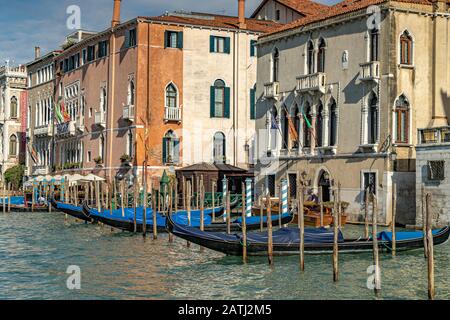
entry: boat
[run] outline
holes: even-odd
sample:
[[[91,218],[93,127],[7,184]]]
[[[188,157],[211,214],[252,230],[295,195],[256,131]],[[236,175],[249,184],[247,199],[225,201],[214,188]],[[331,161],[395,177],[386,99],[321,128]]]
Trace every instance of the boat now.
[[[39,204],[35,203],[33,209],[31,201],[27,201],[26,197],[22,196],[11,196],[9,200],[12,202],[9,205],[8,198],[0,198],[0,211],[2,212],[4,208],[2,207],[5,207],[5,211],[8,211],[9,208],[11,212],[47,212],[49,207],[45,204]]]
[[[167,222],[168,231],[181,238],[190,242],[225,254],[238,256],[242,255],[242,234],[238,233],[227,234],[222,232],[205,232],[193,227],[178,224],[169,216]],[[332,253],[334,236],[333,231],[323,228],[305,228],[305,242],[304,249],[305,253]],[[299,228],[282,228],[273,232],[273,255],[279,256],[288,255],[299,255]],[[344,253],[353,253],[368,252],[373,250],[373,242],[371,238],[344,239],[342,232],[339,230],[338,239],[339,252]],[[268,247],[267,240],[268,236],[267,232],[251,232],[247,234],[247,254],[250,256],[263,256],[267,255]],[[423,232],[396,232],[396,249],[399,251],[423,248]],[[392,241],[392,232],[383,231],[378,234],[378,245],[381,252],[390,250]],[[442,244],[448,240],[450,232],[450,226],[433,231],[433,239],[435,245]]]
[[[134,232],[134,208],[125,208],[123,214],[121,209],[111,211],[105,210],[99,213],[97,209],[92,208],[84,201],[83,209],[86,216],[92,217],[101,222],[112,227],[127,231]],[[227,231],[227,224],[222,216],[218,218],[222,221],[212,221],[211,215],[212,209],[205,209],[204,214],[204,229],[206,232]],[[178,211],[172,215],[172,219],[176,222],[182,225],[189,225],[187,211]],[[281,225],[287,224],[291,222],[294,217],[290,214],[283,214],[279,220],[279,216],[272,216],[273,226],[277,226],[281,220]],[[157,213],[156,217],[157,223],[157,228],[158,232],[167,232],[166,227],[166,223],[167,217],[162,213]],[[247,218],[247,230],[253,230],[259,229],[261,224],[259,216]],[[137,232],[141,232],[143,228],[143,208],[139,206],[136,210],[136,224]],[[190,225],[195,228],[200,228],[200,217],[201,215],[199,210],[193,210],[191,213],[191,218]],[[153,210],[148,207],[146,219],[147,231],[153,232]],[[241,218],[231,220],[230,225],[231,231],[236,232],[242,230],[241,222]],[[263,217],[263,227],[267,227],[267,217]]]
[[[77,206],[65,203],[59,202],[58,203],[55,199],[51,199],[51,204],[55,210],[59,211],[63,213],[71,216],[80,220],[87,222],[95,222],[93,218],[89,216],[86,215],[83,210],[82,206]]]

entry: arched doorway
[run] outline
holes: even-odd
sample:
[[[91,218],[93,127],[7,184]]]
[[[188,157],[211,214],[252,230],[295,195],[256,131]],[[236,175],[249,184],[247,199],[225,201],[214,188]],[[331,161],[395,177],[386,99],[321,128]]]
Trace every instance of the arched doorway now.
[[[324,202],[328,202],[331,200],[330,191],[331,184],[330,179],[330,175],[327,171],[323,170],[322,170],[320,174],[319,173],[318,187],[322,187],[322,201]]]

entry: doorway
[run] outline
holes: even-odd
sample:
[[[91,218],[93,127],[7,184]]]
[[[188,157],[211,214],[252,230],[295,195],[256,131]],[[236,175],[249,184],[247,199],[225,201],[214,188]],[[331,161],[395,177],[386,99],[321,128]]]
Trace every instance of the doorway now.
[[[322,171],[319,176],[318,187],[322,187],[322,201],[325,202],[329,202],[331,198],[330,193],[330,189],[331,185],[330,180],[330,175],[327,171],[323,170]]]

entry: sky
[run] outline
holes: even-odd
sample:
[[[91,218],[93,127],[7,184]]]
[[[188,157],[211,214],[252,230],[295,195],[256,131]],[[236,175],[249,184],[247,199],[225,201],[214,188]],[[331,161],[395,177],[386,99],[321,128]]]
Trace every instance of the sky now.
[[[70,15],[66,13],[68,6],[75,5],[80,8],[81,18],[81,28],[86,30],[101,31],[109,28],[112,15],[113,0],[0,0],[0,65],[4,64],[7,59],[12,64],[24,64],[34,59],[34,46],[40,46],[43,54],[59,48],[64,41],[66,36],[74,31],[67,28],[66,22]],[[237,15],[237,0],[122,0],[121,20],[125,21],[138,16],[150,16],[159,15],[177,10],[204,12],[229,15]],[[262,0],[246,0],[246,13],[248,17]],[[322,3],[335,3],[337,0],[316,0]]]

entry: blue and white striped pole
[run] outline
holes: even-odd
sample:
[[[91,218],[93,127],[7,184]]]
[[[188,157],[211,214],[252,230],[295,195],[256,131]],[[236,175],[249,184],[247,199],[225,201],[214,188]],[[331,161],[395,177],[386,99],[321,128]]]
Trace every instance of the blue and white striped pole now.
[[[251,217],[252,215],[252,181],[249,177],[247,180],[246,178],[246,215],[247,217]]]
[[[282,179],[281,182],[281,198],[282,210],[281,214],[283,215],[288,213],[288,183],[287,179]]]
[[[65,179],[66,178],[62,177],[61,182],[61,190],[60,201],[64,203],[65,201]]]
[[[222,181],[223,187],[223,205],[224,209],[223,220],[226,221],[227,217],[227,199],[228,185],[228,181],[225,175]]]

